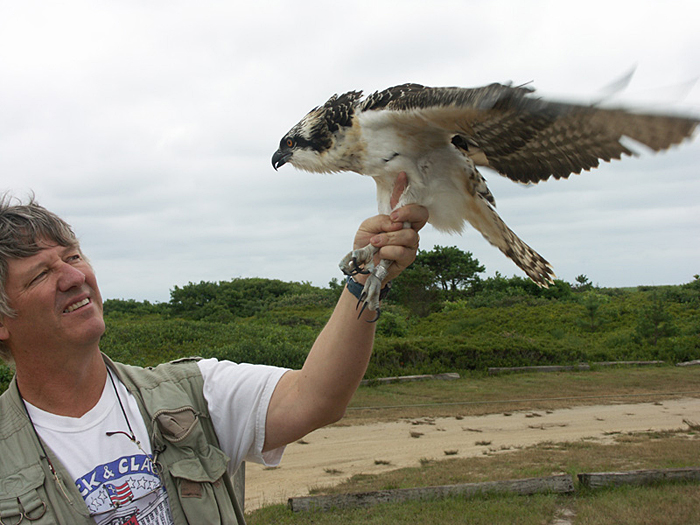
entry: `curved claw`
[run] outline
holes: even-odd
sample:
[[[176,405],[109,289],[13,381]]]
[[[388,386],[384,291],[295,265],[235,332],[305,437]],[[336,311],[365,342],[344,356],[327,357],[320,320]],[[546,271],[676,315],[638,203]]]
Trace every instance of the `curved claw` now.
[[[360,274],[368,274],[371,272],[367,269],[362,267],[358,262],[356,256],[351,259],[352,267],[353,268],[349,270],[345,268],[340,269],[347,275],[354,276]]]
[[[362,307],[358,315],[357,319],[359,319],[367,307],[369,302],[365,301],[367,294],[363,292],[356,306],[356,311],[362,303]],[[365,322],[372,323],[376,322],[379,318],[381,313],[378,307],[375,312],[376,314],[374,318],[369,320]]]
[[[363,312],[368,308],[376,313],[375,317],[367,322],[374,323],[380,318],[380,302],[382,298],[382,283],[387,276],[387,269],[393,262],[388,260],[383,260],[376,266],[370,261],[366,261],[362,258],[361,250],[352,253],[345,257],[341,263],[341,267],[345,273],[354,272],[350,275],[355,275],[359,273],[366,273],[370,274],[363,288],[356,306],[356,310],[360,309],[358,319],[362,316]],[[364,253],[368,253],[373,248],[368,246]],[[364,269],[358,262],[359,257],[360,263],[364,263]]]
[[[378,308],[376,311],[376,316],[372,319],[365,322],[371,323],[375,323],[378,320],[380,316],[381,310]]]
[[[353,258],[353,263],[356,269],[355,272],[357,274],[369,274],[370,270],[365,267],[363,267],[357,262],[356,258]]]
[[[352,276],[356,275],[369,273],[374,267],[373,258],[378,249],[369,244],[363,248],[354,250],[346,255],[340,262],[339,265],[344,274]]]
[[[357,318],[359,319],[366,308],[368,303],[363,301],[363,298],[362,295],[358,302],[356,306],[356,311],[360,306],[360,304],[362,304],[362,308],[359,313]]]

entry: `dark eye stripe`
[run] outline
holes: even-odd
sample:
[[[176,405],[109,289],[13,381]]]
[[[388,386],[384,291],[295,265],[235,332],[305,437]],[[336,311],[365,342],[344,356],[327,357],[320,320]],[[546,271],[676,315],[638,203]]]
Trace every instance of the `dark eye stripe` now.
[[[318,149],[317,145],[301,136],[294,136],[292,137],[285,137],[281,140],[280,147],[282,149],[290,149],[294,148],[305,149]],[[290,140],[292,143],[291,147],[289,144]]]
[[[312,142],[307,140],[303,137],[300,136],[295,138],[296,146],[303,149],[316,149],[313,143]]]

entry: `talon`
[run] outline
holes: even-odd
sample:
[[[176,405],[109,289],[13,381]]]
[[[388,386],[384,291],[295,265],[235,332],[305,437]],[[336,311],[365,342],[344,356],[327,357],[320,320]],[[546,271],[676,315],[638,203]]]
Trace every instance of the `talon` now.
[[[347,254],[339,263],[340,268],[345,275],[354,276],[360,274],[366,274],[371,272],[374,267],[373,261],[373,257],[377,250],[374,246],[368,245],[361,249],[354,250]]]
[[[367,268],[363,268],[361,264],[358,264],[357,259],[353,256],[352,262],[353,266],[352,275],[365,274],[369,274],[370,272]]]
[[[367,306],[366,297],[367,299],[367,293],[363,291],[360,295],[356,306],[356,310],[360,307],[361,303],[363,305],[362,309],[359,314],[358,319],[359,317]]]
[[[361,268],[358,268],[354,269],[349,271],[351,272],[345,272],[346,275],[355,276],[355,275],[364,274],[368,274],[371,272],[367,270]]]
[[[359,313],[357,319],[358,319],[361,317],[367,306],[367,302],[364,302],[362,308]],[[363,299],[360,299],[360,303],[362,300]],[[359,301],[358,303],[358,308],[359,306]],[[357,310],[357,307],[356,308]]]
[[[354,256],[348,265],[352,268],[347,268],[341,265],[341,271],[346,275],[350,276],[354,276],[360,274],[369,274],[370,272],[367,268],[362,268],[360,264],[358,264],[357,260]]]
[[[369,323],[374,323],[378,320],[380,316],[381,310],[378,308],[376,311],[376,316],[371,320],[366,321]]]
[[[362,308],[359,313],[357,319],[359,319],[367,307],[369,303],[363,301],[361,298],[356,307],[356,311],[361,302],[363,304]],[[379,319],[380,315],[380,309],[378,309],[377,308],[375,317],[372,319],[365,322],[371,323],[374,323]]]
[[[356,274],[369,274],[370,270],[364,267],[363,267],[361,263],[359,265],[356,258],[353,258],[353,266],[354,264]]]

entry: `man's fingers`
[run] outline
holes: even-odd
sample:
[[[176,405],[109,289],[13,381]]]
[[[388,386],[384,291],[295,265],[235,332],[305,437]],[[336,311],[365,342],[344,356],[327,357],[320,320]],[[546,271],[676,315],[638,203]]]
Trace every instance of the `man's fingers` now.
[[[428,219],[428,212],[426,208],[415,204],[411,204],[394,211],[391,216],[379,215],[366,219],[359,228],[354,241],[354,249],[359,249],[370,243],[378,247],[394,244],[411,247],[417,244],[417,233],[426,223]],[[404,228],[404,223],[409,223],[412,227]],[[405,237],[401,235],[415,235],[415,237]],[[395,236],[403,230],[405,234]]]
[[[409,222],[411,224],[411,228],[417,231],[421,229],[427,223],[429,216],[428,209],[417,204],[409,204],[392,212],[389,218],[393,221],[399,223]]]
[[[386,281],[391,280],[399,274],[415,260],[417,252],[417,248],[411,248],[402,246],[390,245],[380,249],[375,259],[377,262],[383,259],[393,261],[394,265],[389,266],[389,272]]]
[[[395,231],[403,228],[403,223],[407,222],[411,224],[411,228],[417,231],[421,229],[427,222],[429,216],[427,208],[416,204],[409,204],[392,212],[390,216],[384,215],[379,215],[366,219],[360,226],[360,231],[377,233],[385,231]]]
[[[385,232],[374,236],[370,239],[370,243],[374,246],[379,248],[390,245],[411,248],[415,248],[418,246],[419,236],[417,232],[411,228],[402,229],[392,232]]]

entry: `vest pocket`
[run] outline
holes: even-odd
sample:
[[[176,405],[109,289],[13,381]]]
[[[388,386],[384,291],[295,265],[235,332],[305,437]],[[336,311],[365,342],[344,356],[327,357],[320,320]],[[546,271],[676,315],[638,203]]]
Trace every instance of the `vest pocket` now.
[[[57,523],[48,505],[46,492],[44,486],[45,476],[41,466],[37,464],[26,468],[21,471],[6,477],[0,480],[0,521],[5,524],[17,524],[21,521],[39,525],[53,524]]]
[[[221,517],[235,516],[232,504],[229,498],[223,477],[227,475],[226,466],[229,459],[223,452],[214,447],[210,446],[206,455],[200,455],[179,460],[170,465],[169,470],[178,492],[178,498],[189,523],[208,524],[216,524],[225,523]]]
[[[192,407],[186,406],[178,409],[158,411],[153,417],[165,438],[172,443],[178,443],[184,440],[197,428],[199,421],[199,415]]]

